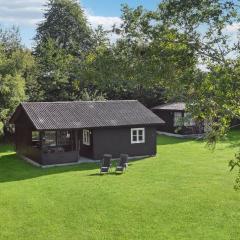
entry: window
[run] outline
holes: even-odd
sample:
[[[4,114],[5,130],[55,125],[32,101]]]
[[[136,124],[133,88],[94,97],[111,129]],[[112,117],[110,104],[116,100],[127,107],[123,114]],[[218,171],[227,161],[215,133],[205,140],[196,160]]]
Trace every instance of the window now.
[[[183,125],[182,112],[174,112],[174,125],[175,127],[179,127]]]
[[[85,129],[83,131],[83,144],[88,146],[92,145],[90,143],[90,131]]]
[[[42,137],[43,149],[44,153],[49,153],[64,152],[73,151],[72,136],[71,131],[66,131],[62,130],[64,131],[46,131],[42,133]]]
[[[32,131],[32,142],[37,141],[41,140],[40,139],[40,136],[38,131]]]
[[[51,146],[56,146],[56,132],[54,131],[45,131],[44,138],[43,136],[43,141],[45,146],[49,146],[53,147]]]
[[[37,131],[32,131],[32,146],[36,147],[40,147],[40,133]]]
[[[192,118],[190,113],[184,113],[184,126],[188,127],[193,126],[195,126],[195,122]]]
[[[71,133],[68,131],[58,131],[57,134],[57,144],[58,146],[71,145]]]
[[[143,128],[132,128],[131,131],[131,144],[140,143],[145,143],[145,129]]]

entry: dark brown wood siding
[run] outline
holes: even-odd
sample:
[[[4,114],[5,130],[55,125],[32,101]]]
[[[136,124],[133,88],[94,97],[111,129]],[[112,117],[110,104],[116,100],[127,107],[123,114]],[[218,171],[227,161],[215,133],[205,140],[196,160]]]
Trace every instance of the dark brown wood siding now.
[[[159,125],[157,129],[160,131],[166,132],[175,133],[176,127],[174,127],[174,113],[173,111],[159,110],[154,110],[153,112],[158,116],[162,118],[165,122],[164,124]],[[182,113],[183,115],[183,112]]]
[[[32,147],[32,132],[34,129],[34,127],[31,122],[27,116],[23,111],[21,115],[20,114],[15,125],[15,135],[14,133],[15,144],[16,150],[18,154],[25,156],[39,163],[41,163],[41,153],[40,149],[39,149]]]
[[[165,124],[162,124],[158,126],[157,130],[164,132],[166,132],[178,134],[199,134],[204,132],[203,123],[199,123],[195,125],[197,126],[188,127],[182,126],[181,128],[177,127],[174,126],[174,112],[181,112],[183,117],[184,117],[184,111],[170,110],[153,110],[153,111],[158,117],[162,118],[165,122]]]
[[[138,126],[138,128],[145,128],[145,143],[131,144],[131,127],[104,128],[100,129],[93,129],[93,142],[94,146],[93,151],[93,155],[94,159],[102,159],[104,154],[112,154],[114,158],[118,158],[122,154],[127,154],[131,157],[140,156],[150,156],[156,154],[156,128],[147,126]]]
[[[91,145],[87,146],[83,144],[83,138],[82,134],[83,130],[73,130],[77,134],[72,134],[74,137],[73,146],[75,146],[74,151],[66,152],[48,153],[38,148],[32,146],[32,133],[35,129],[32,123],[23,110],[19,115],[15,123],[15,140],[16,148],[18,153],[31,159],[43,165],[69,163],[78,161],[78,146],[80,146],[80,156],[96,159],[102,159],[103,155],[107,153],[112,154],[114,158],[118,158],[122,154],[128,154],[130,157],[156,155],[156,126],[138,126],[135,128],[145,128],[145,143],[141,143],[131,144],[131,129],[136,127],[119,127],[103,128],[91,129],[90,140]]]
[[[73,163],[78,161],[78,152],[76,151],[71,151],[67,152],[62,152],[46,153],[42,153],[41,156],[42,161],[42,165],[62,164]]]

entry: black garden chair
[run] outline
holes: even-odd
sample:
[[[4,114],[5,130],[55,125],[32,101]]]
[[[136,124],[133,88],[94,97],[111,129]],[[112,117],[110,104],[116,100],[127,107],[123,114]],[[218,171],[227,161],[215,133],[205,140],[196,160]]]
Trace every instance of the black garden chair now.
[[[119,159],[118,163],[116,167],[116,172],[119,173],[123,173],[126,169],[128,165],[128,155],[126,154],[121,154],[120,157],[120,161]]]
[[[100,170],[100,174],[108,173],[111,167],[111,163],[112,155],[108,154],[104,154],[103,158],[101,162]]]

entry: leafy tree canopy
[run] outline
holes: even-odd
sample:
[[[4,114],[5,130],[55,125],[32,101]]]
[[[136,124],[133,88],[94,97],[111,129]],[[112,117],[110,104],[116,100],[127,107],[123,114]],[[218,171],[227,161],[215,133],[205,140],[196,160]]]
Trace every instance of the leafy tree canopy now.
[[[93,44],[92,35],[92,31],[87,23],[86,18],[82,9],[79,4],[77,0],[49,0],[46,5],[46,10],[44,16],[44,21],[38,26],[37,30],[37,34],[35,39],[37,44],[36,50],[36,54],[41,55],[41,50],[40,52],[41,45],[44,45],[48,42],[49,38],[53,39],[58,48],[64,49],[66,51],[70,54],[81,57],[90,49]]]
[[[14,110],[19,103],[28,98],[25,92],[26,88],[25,89],[26,82],[30,77],[31,70],[34,64],[34,60],[32,56],[30,51],[24,48],[21,44],[18,29],[14,28],[7,30],[1,29],[0,32],[0,122],[1,126],[7,126],[7,121]]]

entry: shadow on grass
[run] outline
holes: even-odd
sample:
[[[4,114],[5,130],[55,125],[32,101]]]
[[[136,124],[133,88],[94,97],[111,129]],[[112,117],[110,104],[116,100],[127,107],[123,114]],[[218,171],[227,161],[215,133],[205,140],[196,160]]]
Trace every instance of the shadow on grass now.
[[[96,170],[96,172],[92,174],[86,176],[102,176],[98,173],[100,168],[98,163],[82,163],[78,165],[44,168],[36,167],[27,162],[23,160],[15,153],[11,152],[7,152],[7,149],[5,148],[6,152],[4,152],[2,146],[1,148],[2,156],[0,156],[0,183],[17,181],[29,179],[55,174],[59,174],[69,172],[79,171]],[[116,161],[113,161],[111,172],[107,175],[122,175],[115,173]],[[143,160],[141,159],[135,159],[134,161]],[[129,167],[133,164],[129,163]]]
[[[8,156],[6,152],[6,156],[4,153],[4,155],[0,157],[0,183],[4,182],[8,182],[24,180],[44,176],[68,172],[77,171],[82,171],[98,169],[99,167],[100,166],[95,163],[82,163],[78,165],[57,167],[47,168],[45,168],[45,169],[33,166],[30,164],[21,159],[14,153],[9,153]]]
[[[68,172],[79,171],[96,170],[96,173],[91,174],[87,176],[99,176],[99,164],[93,163],[83,163],[78,165],[47,168],[39,168],[31,165],[23,160],[13,152],[13,147],[8,145],[0,145],[0,183],[7,182],[17,181],[35,178],[55,174],[59,174]],[[176,144],[186,142],[193,141],[195,140],[189,139],[181,139],[173,137],[164,136],[160,135],[162,136],[158,136],[157,145]],[[112,168],[113,170],[111,175],[119,175],[115,173],[116,160],[115,162],[114,160]],[[129,166],[130,168],[132,162],[144,160],[144,158],[139,158],[130,161]]]
[[[124,174],[125,173],[118,173],[114,171],[106,173],[103,174],[100,174],[100,172],[92,174],[87,175],[89,176],[93,176],[92,177],[96,176],[100,176],[101,177],[110,175],[113,176],[120,176]]]
[[[198,141],[194,139],[180,138],[169,136],[162,135],[158,135],[157,140],[157,145],[164,145],[177,144],[187,142],[196,141]]]

